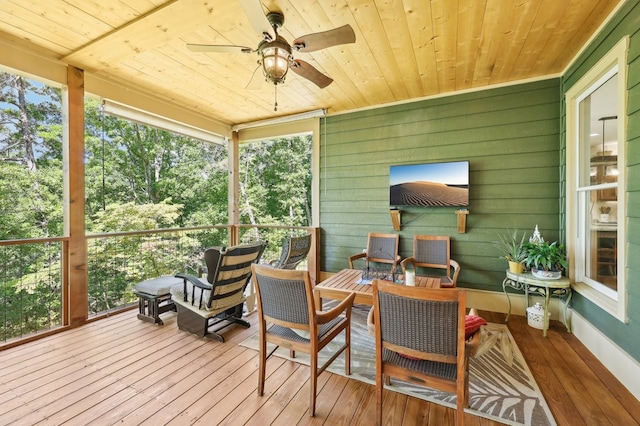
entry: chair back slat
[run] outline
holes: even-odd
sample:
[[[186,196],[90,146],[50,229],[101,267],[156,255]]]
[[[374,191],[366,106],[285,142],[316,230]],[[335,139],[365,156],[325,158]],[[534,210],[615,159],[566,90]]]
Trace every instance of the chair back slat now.
[[[392,240],[381,238],[371,238],[369,243],[368,254],[370,258],[384,259],[391,260],[395,257],[394,250],[395,250],[394,243]]]
[[[306,235],[295,237],[288,237],[283,244],[282,252],[279,260],[275,263],[274,267],[280,269],[295,270],[299,263],[303,261],[307,256],[311,247],[311,234],[304,234]]]
[[[382,340],[404,347],[420,351],[442,355],[457,355],[457,331],[458,323],[457,319],[458,303],[450,301],[439,301],[421,300],[380,292],[379,297]]]
[[[206,249],[204,258],[208,269],[207,280],[213,287],[212,291],[205,291],[202,297],[206,298],[205,304],[209,309],[214,308],[216,301],[233,297],[237,297],[239,302],[243,299],[243,295],[245,288],[251,277],[251,264],[258,262],[265,247],[265,243],[257,243],[255,244],[245,245],[219,249],[215,248]]]
[[[417,266],[437,268],[443,268],[449,271],[450,263],[450,238],[447,236],[414,236],[414,252],[413,256]]]
[[[307,325],[309,324],[309,308],[304,280],[287,280],[275,278],[267,276],[260,276],[259,281],[259,295],[264,315],[281,321]]]

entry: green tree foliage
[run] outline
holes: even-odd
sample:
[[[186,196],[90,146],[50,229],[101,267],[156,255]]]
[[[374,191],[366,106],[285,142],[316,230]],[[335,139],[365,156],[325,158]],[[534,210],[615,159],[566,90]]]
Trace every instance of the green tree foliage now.
[[[184,271],[194,272],[201,263],[204,247],[226,244],[226,231],[188,232],[162,232],[151,235],[135,234],[140,230],[228,224],[228,164],[227,147],[203,142],[104,114],[99,100],[87,98],[85,102],[85,157],[86,228],[88,233],[127,233],[119,236],[89,239],[89,310],[95,314],[134,302],[132,284],[150,277]],[[5,240],[60,236],[64,235],[62,113],[61,90],[0,71],[0,239]],[[242,148],[240,164],[241,196],[241,223],[305,226],[310,224],[311,139],[308,135],[245,144]],[[3,246],[0,250],[0,261],[5,267],[4,277],[0,279],[0,308],[4,313],[4,339],[27,334],[58,325],[61,317],[61,275],[62,243]],[[268,258],[277,257],[280,242],[288,232],[284,230],[266,230],[260,235],[248,233],[245,238],[269,240],[274,244]]]
[[[311,222],[311,160],[310,156],[311,136],[297,136],[297,137],[278,139],[252,143],[242,146],[240,155],[241,159],[240,182],[242,199],[241,214],[241,222],[253,224],[274,224],[294,226],[309,226]]]
[[[207,143],[103,114],[97,100],[87,100],[85,109],[87,157],[86,172],[88,228],[92,230],[96,214],[108,204],[130,202],[135,205],[152,204],[164,201],[182,205],[182,215],[175,220],[174,226],[214,225],[227,222],[227,191],[228,171],[226,147]]]
[[[306,135],[249,143],[240,147],[240,198],[239,203],[241,223],[257,225],[311,226],[311,135]],[[243,240],[260,239],[271,242],[263,255],[263,259],[275,259],[279,256],[280,244],[289,232],[281,229],[264,229],[260,236],[249,232],[243,236]]]
[[[90,262],[89,305],[91,312],[96,313],[110,310],[114,307],[126,305],[134,301],[133,284],[151,277],[174,274],[187,269],[193,270],[194,255],[198,255],[197,263],[201,257],[202,249],[198,239],[179,234],[142,234],[133,233],[110,238],[89,239]],[[98,232],[105,233],[116,231],[134,231],[160,229],[172,226],[180,215],[181,205],[164,203],[136,205],[132,202],[122,204],[112,203],[96,215],[95,227]]]
[[[3,226],[0,230],[0,238],[6,239],[44,237],[59,235],[62,229],[62,147],[61,94],[60,90],[41,84],[34,83],[20,76],[0,72],[0,164],[2,168],[0,172],[0,211],[3,217],[0,222]]]

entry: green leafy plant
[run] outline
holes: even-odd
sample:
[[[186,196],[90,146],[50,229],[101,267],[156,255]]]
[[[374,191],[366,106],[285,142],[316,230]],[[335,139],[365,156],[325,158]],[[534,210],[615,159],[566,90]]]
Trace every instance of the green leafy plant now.
[[[499,240],[492,243],[501,253],[500,258],[503,258],[510,262],[520,263],[526,261],[526,254],[523,249],[525,241],[525,233],[523,232],[521,237],[519,237],[517,229],[509,230],[507,234],[499,234],[498,236]]]
[[[545,242],[539,243],[525,243],[523,247],[526,257],[525,263],[528,268],[549,271],[567,271],[568,265],[564,245],[553,242],[551,243]]]

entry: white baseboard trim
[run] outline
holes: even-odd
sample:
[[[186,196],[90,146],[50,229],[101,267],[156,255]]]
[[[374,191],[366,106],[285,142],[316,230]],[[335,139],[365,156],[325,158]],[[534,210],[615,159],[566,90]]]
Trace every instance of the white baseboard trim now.
[[[640,402],[640,382],[637,377],[640,377],[640,363],[631,357],[598,329],[575,311],[571,311],[572,331],[578,339],[634,396]]]
[[[509,310],[509,304],[507,298],[504,293],[499,292],[469,289],[465,289],[467,295],[466,300],[467,308],[473,308],[495,312],[501,312],[506,314]],[[526,316],[525,298],[524,294],[510,293],[509,298],[511,302],[511,315]],[[559,313],[561,304],[558,299],[555,297],[550,299],[549,308],[549,312],[551,312],[551,319],[556,320],[560,319]],[[539,296],[534,296],[530,295],[528,304],[532,305],[536,302],[543,302],[543,298]],[[570,310],[567,310],[567,315],[570,316]]]
[[[567,314],[570,319],[571,331],[576,337],[636,398],[640,401],[640,380],[636,380],[640,375],[640,364],[584,318],[571,309],[567,309]],[[470,289],[465,289],[467,294],[467,307],[490,311],[507,313],[509,309],[507,298],[503,293]],[[510,294],[512,307],[511,314],[525,316],[526,309],[524,295]],[[551,298],[550,303],[551,319],[559,320],[559,310],[561,305],[557,298]],[[541,300],[541,297],[532,296],[529,301],[530,305]]]

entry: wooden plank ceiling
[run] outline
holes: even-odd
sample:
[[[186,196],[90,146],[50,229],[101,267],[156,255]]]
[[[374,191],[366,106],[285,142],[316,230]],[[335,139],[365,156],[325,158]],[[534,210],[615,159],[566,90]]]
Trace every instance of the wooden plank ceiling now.
[[[21,44],[101,77],[147,92],[230,125],[322,108],[334,113],[439,94],[558,74],[563,70],[621,0],[262,0],[263,10],[284,12],[285,22],[279,33],[290,43],[297,37],[350,24],[356,33],[356,43],[332,47],[311,53],[296,52],[293,56],[308,62],[335,80],[324,90],[291,72],[277,91],[278,111],[274,111],[274,87],[265,82],[256,90],[246,88],[257,68],[257,54],[196,53],[186,50],[186,43],[234,45],[256,47],[262,38],[253,28],[237,0],[0,0],[0,38]]]

